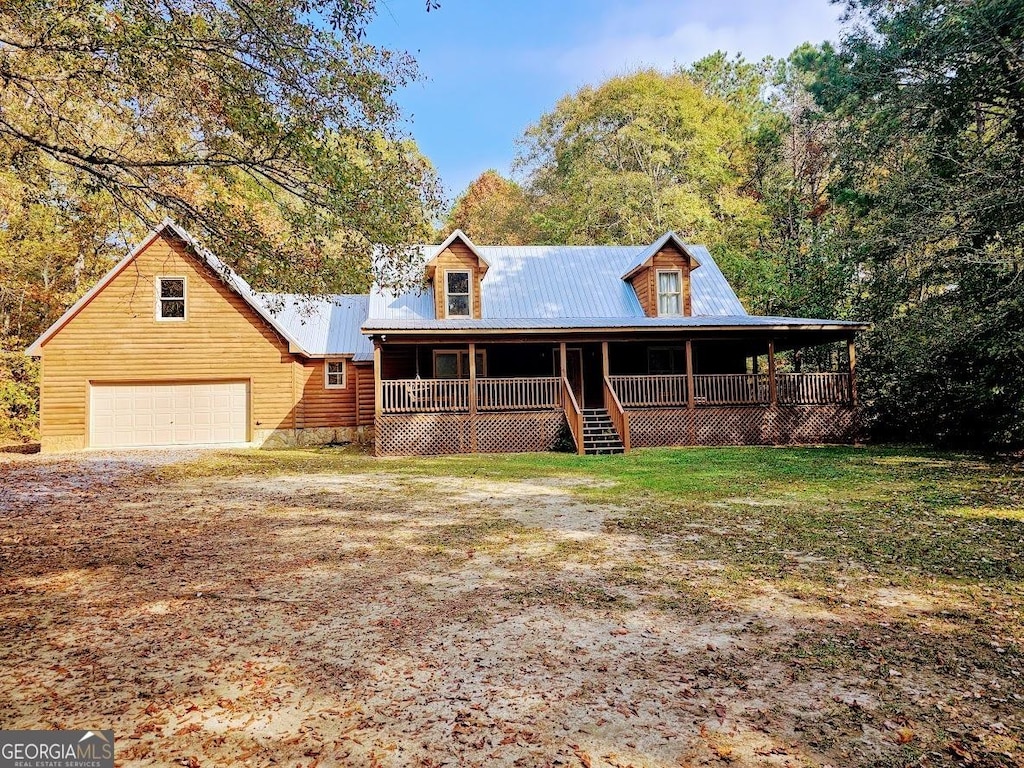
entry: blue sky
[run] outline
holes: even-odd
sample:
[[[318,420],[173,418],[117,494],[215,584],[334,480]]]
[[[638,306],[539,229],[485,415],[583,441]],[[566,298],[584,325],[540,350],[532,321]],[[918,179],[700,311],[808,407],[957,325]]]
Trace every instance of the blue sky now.
[[[688,64],[720,48],[756,61],[766,55],[785,56],[800,43],[837,39],[839,8],[823,0],[441,0],[441,8],[426,13],[424,0],[381,0],[377,16],[368,33],[368,40],[387,47],[409,51],[417,59],[424,79],[401,91],[397,99],[409,118],[408,130],[437,169],[451,199],[479,174],[490,167],[508,174],[517,138],[562,96],[613,75],[648,65],[668,70],[677,64]]]

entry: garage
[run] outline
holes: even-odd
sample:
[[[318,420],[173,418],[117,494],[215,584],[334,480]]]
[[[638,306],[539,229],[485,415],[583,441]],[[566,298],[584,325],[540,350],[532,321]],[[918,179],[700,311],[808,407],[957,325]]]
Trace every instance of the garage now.
[[[243,381],[227,382],[149,383],[127,384],[91,384],[90,411],[90,447],[107,448],[242,443],[248,441],[248,384]]]

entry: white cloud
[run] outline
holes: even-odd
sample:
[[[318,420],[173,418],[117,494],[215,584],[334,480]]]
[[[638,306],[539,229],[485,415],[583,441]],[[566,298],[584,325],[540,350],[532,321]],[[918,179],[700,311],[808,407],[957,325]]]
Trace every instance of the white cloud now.
[[[586,38],[576,44],[553,50],[529,52],[528,59],[534,64],[556,71],[572,85],[596,82],[632,69],[654,67],[665,70],[691,63],[717,50],[743,54],[747,60],[756,61],[767,55],[784,57],[801,43],[837,39],[839,9],[825,0],[721,0],[717,3],[688,0],[665,1],[647,0],[613,7],[583,30]]]

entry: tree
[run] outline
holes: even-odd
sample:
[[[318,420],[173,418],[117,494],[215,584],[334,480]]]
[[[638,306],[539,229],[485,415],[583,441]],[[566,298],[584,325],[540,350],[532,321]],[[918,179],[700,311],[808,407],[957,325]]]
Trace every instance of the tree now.
[[[1024,444],[1024,386],[1016,373],[1024,364],[1021,288],[1024,265],[1024,77],[1020,44],[1024,37],[1024,5],[1014,0],[849,0],[847,17],[854,24],[836,55],[820,59],[814,89],[819,103],[839,121],[837,166],[840,173],[830,186],[850,217],[858,269],[865,283],[857,308],[876,323],[863,356],[865,390],[878,435],[967,445],[1008,446]]]
[[[481,174],[456,201],[447,219],[447,228],[451,230],[457,228],[461,229],[473,240],[481,244],[526,245],[537,241],[538,233],[533,225],[531,203],[524,191],[518,184],[501,176],[498,172],[492,169]]]
[[[413,59],[369,44],[363,34],[374,7],[372,0],[141,0],[0,0],[0,145],[20,177],[56,178],[61,185],[107,196],[122,217],[132,216],[148,225],[168,214],[200,231],[207,243],[230,262],[245,262],[260,287],[310,288],[299,278],[314,266],[331,273],[331,258],[364,258],[370,244],[398,247],[420,238],[438,203],[437,184],[429,165],[396,130],[398,111],[391,99],[395,89],[416,75]],[[260,197],[273,222],[249,215],[248,199],[232,194],[240,189]],[[280,269],[293,260],[300,269]],[[288,284],[274,287],[268,277]]]
[[[687,74],[643,71],[611,79],[598,87],[587,87],[561,101],[524,135],[516,167],[526,173],[528,190],[538,206],[537,222],[542,241],[577,243],[649,243],[670,228],[691,241],[704,243],[714,248],[743,293],[758,267],[751,262],[752,246],[765,219],[759,202],[742,189],[751,157],[744,135],[745,118],[742,112],[717,96],[708,94]]]

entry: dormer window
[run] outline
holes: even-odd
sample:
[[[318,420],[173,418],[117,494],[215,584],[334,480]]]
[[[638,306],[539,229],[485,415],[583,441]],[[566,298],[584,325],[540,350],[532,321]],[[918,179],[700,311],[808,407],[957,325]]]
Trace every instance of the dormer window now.
[[[446,317],[471,317],[470,287],[471,281],[471,273],[467,270],[450,270],[445,273],[446,301]]]
[[[158,320],[182,321],[186,320],[186,279],[182,277],[158,277],[157,282],[157,297],[156,316]]]
[[[679,316],[683,314],[682,293],[682,285],[681,270],[658,270],[657,275],[657,291],[658,295],[657,304],[659,316]]]

